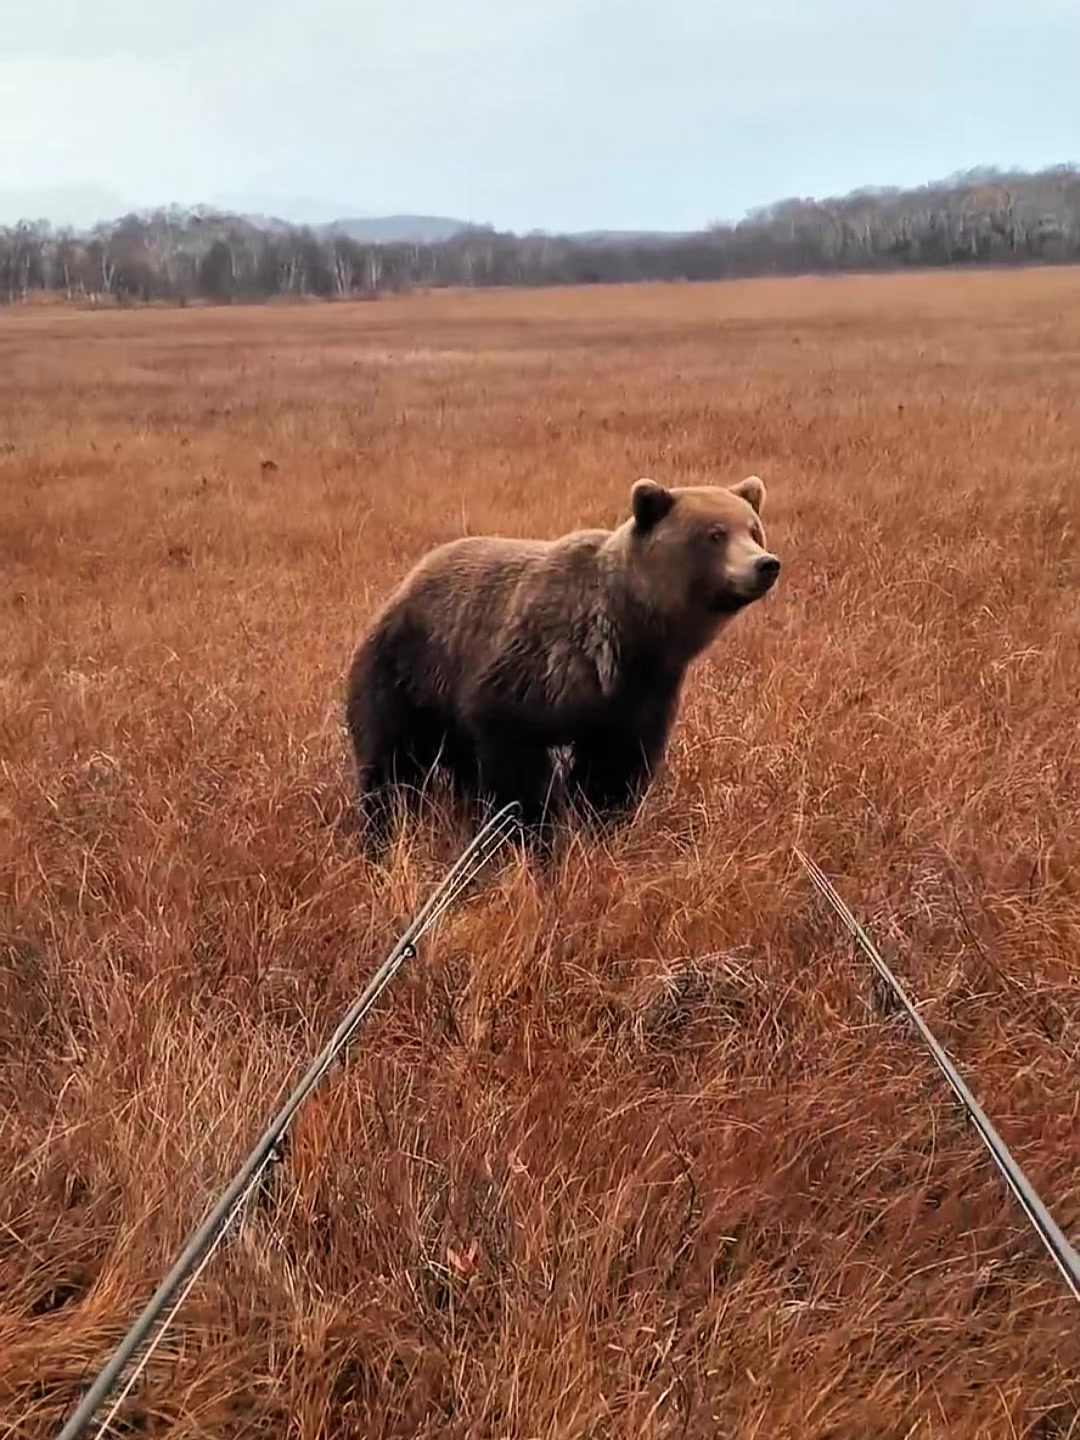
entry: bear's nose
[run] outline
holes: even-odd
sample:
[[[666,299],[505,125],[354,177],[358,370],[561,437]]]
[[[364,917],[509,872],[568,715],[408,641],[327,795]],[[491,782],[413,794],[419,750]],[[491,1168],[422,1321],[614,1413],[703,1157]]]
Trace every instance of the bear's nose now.
[[[760,581],[764,584],[770,584],[774,582],[780,571],[781,567],[780,561],[775,556],[763,555],[758,558],[755,563],[755,569]]]

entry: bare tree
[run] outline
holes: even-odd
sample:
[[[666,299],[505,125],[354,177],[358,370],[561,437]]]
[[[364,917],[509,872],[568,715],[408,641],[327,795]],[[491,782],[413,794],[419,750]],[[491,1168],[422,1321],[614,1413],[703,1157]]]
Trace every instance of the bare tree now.
[[[1059,166],[1033,174],[980,169],[911,190],[866,188],[828,200],[790,198],[751,212],[740,222],[682,235],[514,235],[476,226],[433,243],[362,243],[334,228],[321,230],[251,220],[206,209],[172,208],[118,219],[85,235],[55,233],[39,221],[0,230],[0,300],[19,302],[37,289],[52,289],[71,298],[184,301],[194,292],[220,304],[238,297],[371,295],[412,286],[569,284],[662,279],[710,280],[731,276],[950,265],[1057,263],[1080,260],[1080,167]]]

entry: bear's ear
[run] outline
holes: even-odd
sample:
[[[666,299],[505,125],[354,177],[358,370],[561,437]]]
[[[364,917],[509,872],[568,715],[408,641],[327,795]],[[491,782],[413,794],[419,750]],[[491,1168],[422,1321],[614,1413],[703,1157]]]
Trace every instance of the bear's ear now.
[[[631,492],[631,506],[636,530],[641,533],[647,533],[669,513],[675,502],[675,497],[668,490],[650,479],[641,478],[633,486]]]
[[[731,487],[732,492],[747,501],[757,513],[761,514],[766,494],[765,487],[759,476],[752,475]]]

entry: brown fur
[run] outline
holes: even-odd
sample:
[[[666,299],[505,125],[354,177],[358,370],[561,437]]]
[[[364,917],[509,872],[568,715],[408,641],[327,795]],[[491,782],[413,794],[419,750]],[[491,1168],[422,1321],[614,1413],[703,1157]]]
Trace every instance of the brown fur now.
[[[572,747],[571,788],[596,812],[621,808],[641,797],[663,755],[687,667],[743,607],[767,592],[780,564],[766,552],[760,517],[765,491],[757,476],[733,486],[668,489],[643,479],[631,489],[631,515],[618,529],[579,531],[551,541],[472,536],[441,545],[419,562],[387,601],[355,654],[347,681],[347,717],[369,819],[382,828],[391,786],[417,787],[436,764],[445,767],[461,792],[520,803],[527,823],[539,818],[548,799],[551,747]]]

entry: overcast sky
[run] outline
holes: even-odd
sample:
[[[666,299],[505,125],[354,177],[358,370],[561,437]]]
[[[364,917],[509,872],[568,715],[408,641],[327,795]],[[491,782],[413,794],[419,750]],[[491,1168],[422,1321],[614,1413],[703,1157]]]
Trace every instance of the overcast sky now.
[[[199,201],[270,210],[320,221],[340,214],[435,213],[519,228],[695,227],[789,195],[834,195],[865,183],[920,183],[977,164],[1037,166],[1080,158],[1080,0],[529,0],[168,0],[61,0],[17,5],[11,0],[0,31],[0,193],[0,212],[22,199],[95,209]]]

